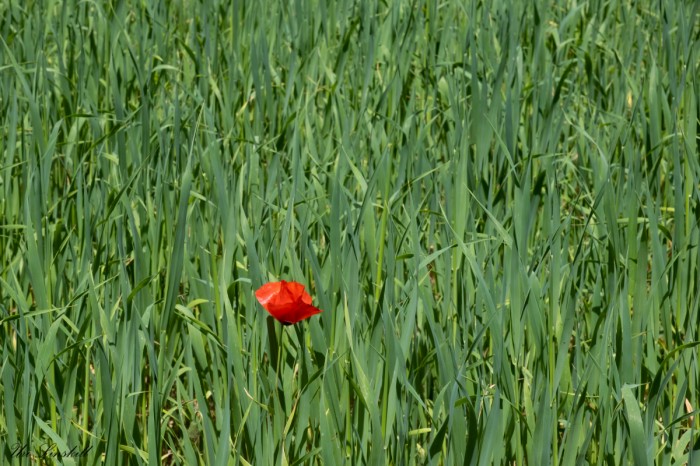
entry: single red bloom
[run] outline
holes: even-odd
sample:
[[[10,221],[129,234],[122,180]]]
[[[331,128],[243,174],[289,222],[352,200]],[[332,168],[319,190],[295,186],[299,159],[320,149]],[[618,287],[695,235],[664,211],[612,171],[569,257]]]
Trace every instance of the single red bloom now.
[[[283,281],[266,283],[255,292],[256,297],[262,306],[276,319],[285,325],[295,324],[300,321],[308,318],[323,311],[311,305],[312,299],[310,295],[306,293],[304,285],[296,282]]]

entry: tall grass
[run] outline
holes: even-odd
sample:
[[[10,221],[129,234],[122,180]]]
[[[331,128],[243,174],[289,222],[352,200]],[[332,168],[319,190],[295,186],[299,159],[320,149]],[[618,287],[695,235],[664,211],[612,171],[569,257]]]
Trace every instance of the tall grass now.
[[[266,1],[10,1],[0,3],[0,453],[2,464],[373,465],[601,464],[700,465],[699,269],[700,167],[700,3],[691,1],[645,2],[606,0],[535,2],[324,0]],[[304,282],[323,313],[291,328],[267,318],[252,294],[262,283],[282,279]]]

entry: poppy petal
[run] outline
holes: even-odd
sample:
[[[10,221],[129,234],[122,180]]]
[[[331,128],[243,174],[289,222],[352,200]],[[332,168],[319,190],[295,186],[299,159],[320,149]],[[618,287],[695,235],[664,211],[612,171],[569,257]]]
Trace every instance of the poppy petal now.
[[[269,282],[260,287],[255,293],[256,297],[260,303],[263,307],[279,293],[281,286],[281,282]]]
[[[277,313],[269,312],[278,320],[284,323],[288,322],[293,324],[322,312],[321,310],[311,305],[298,304],[298,305],[284,309],[276,309]]]
[[[293,324],[319,313],[323,311],[311,305],[312,301],[310,294],[306,293],[304,285],[296,282],[289,282],[284,281],[267,283],[260,287],[255,293],[256,297],[262,306],[276,319],[286,325]]]
[[[293,298],[294,301],[298,301],[302,296],[307,295],[304,285],[296,282],[290,282],[282,281],[282,287],[286,289],[290,294]]]

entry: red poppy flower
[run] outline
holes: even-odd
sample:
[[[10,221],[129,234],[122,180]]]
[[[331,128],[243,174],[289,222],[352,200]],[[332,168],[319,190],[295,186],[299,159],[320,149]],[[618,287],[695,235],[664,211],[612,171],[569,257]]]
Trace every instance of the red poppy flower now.
[[[319,313],[322,311],[312,305],[312,299],[310,295],[306,293],[304,285],[296,282],[283,281],[266,283],[255,292],[256,297],[262,306],[276,319],[286,325],[293,324]]]

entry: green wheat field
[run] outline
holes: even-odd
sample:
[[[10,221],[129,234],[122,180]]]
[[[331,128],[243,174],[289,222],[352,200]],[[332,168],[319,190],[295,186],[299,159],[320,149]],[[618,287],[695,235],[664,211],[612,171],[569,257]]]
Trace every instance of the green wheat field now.
[[[395,465],[700,465],[700,1],[561,0],[522,2],[471,0],[172,0],[1,0],[0,15],[0,465]],[[260,306],[253,292],[266,282],[283,280],[302,282],[322,313],[289,327],[279,324]]]

